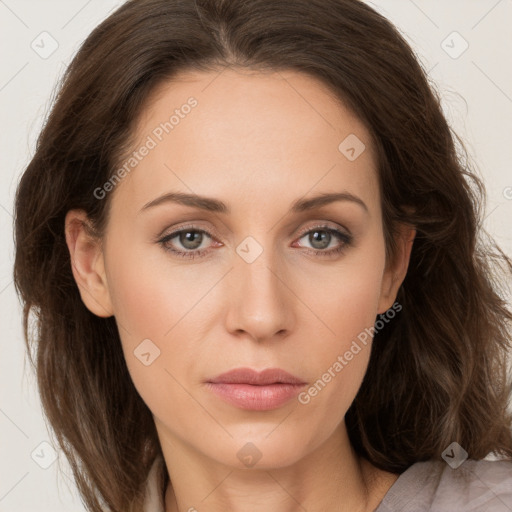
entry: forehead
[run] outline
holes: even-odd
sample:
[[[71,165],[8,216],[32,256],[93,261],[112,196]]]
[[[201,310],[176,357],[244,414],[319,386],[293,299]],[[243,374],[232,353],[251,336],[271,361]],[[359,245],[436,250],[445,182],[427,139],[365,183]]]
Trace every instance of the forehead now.
[[[370,203],[378,198],[374,149],[369,133],[362,122],[321,82],[305,74],[294,71],[266,72],[225,69],[211,72],[187,71],[158,86],[148,99],[136,125],[136,142],[133,151],[148,147],[130,171],[117,188],[115,196],[121,194],[132,204],[140,207],[157,195],[172,189],[222,198],[229,191],[229,202],[243,197],[245,202],[275,202],[277,197],[286,202],[319,190],[346,189],[365,196]]]

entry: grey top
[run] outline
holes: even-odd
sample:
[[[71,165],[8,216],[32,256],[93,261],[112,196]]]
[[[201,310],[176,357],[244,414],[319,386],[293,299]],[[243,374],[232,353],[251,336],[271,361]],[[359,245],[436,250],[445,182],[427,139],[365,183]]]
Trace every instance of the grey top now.
[[[476,460],[468,459],[455,470],[442,460],[433,460],[415,463],[402,473],[388,491],[375,512],[512,512],[512,460]],[[155,461],[148,477],[144,512],[165,512],[164,502],[163,475],[164,461],[160,455]]]
[[[469,512],[512,512],[512,461],[504,460],[476,460],[468,459],[457,468],[453,469],[442,460],[433,460],[415,463],[402,473],[388,491],[375,512],[454,512],[458,511]]]

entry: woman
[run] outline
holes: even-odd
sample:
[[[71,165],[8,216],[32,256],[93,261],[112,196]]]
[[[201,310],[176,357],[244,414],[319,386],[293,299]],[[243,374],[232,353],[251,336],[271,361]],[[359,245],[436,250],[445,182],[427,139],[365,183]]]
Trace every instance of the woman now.
[[[25,335],[37,373],[43,407],[89,511],[280,510],[372,511],[501,510],[512,502],[512,420],[507,408],[511,390],[506,358],[510,347],[512,314],[502,296],[500,270],[508,280],[512,263],[480,227],[484,186],[457,155],[454,138],[425,75],[408,44],[385,18],[356,0],[132,0],[95,28],[71,63],[32,160],[21,179],[16,197],[16,287],[24,302]],[[30,312],[36,313],[36,331],[29,331]],[[503,460],[481,460],[491,453]]]

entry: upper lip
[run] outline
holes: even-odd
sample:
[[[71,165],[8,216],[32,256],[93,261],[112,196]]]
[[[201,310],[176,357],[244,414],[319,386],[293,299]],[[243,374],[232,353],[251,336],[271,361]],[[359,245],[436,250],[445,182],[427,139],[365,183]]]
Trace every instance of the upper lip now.
[[[267,385],[280,383],[285,384],[305,384],[305,382],[282,369],[278,368],[270,368],[259,371],[249,368],[236,368],[221,374],[214,378],[207,381],[213,383],[242,384],[259,385]]]

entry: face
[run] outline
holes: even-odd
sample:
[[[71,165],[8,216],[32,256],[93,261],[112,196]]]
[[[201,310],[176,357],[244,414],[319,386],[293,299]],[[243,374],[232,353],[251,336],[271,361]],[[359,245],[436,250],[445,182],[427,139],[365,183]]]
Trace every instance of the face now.
[[[169,445],[186,445],[203,456],[227,465],[242,467],[244,454],[260,457],[259,466],[268,468],[292,464],[329,439],[340,425],[360,386],[368,364],[372,339],[366,334],[378,315],[392,306],[406,267],[387,268],[376,163],[371,137],[363,124],[318,81],[297,72],[268,73],[227,70],[219,72],[188,72],[158,88],[152,96],[137,124],[137,163],[115,187],[102,251],[89,267],[99,275],[94,285],[81,285],[82,297],[90,309],[100,316],[115,315],[129,372],[137,389],[154,416],[159,434]],[[248,374],[236,375],[232,382],[217,376],[236,368],[281,369],[295,377],[295,385],[283,373],[269,374],[265,387],[247,384]],[[193,195],[196,199],[172,200],[171,193]]]

